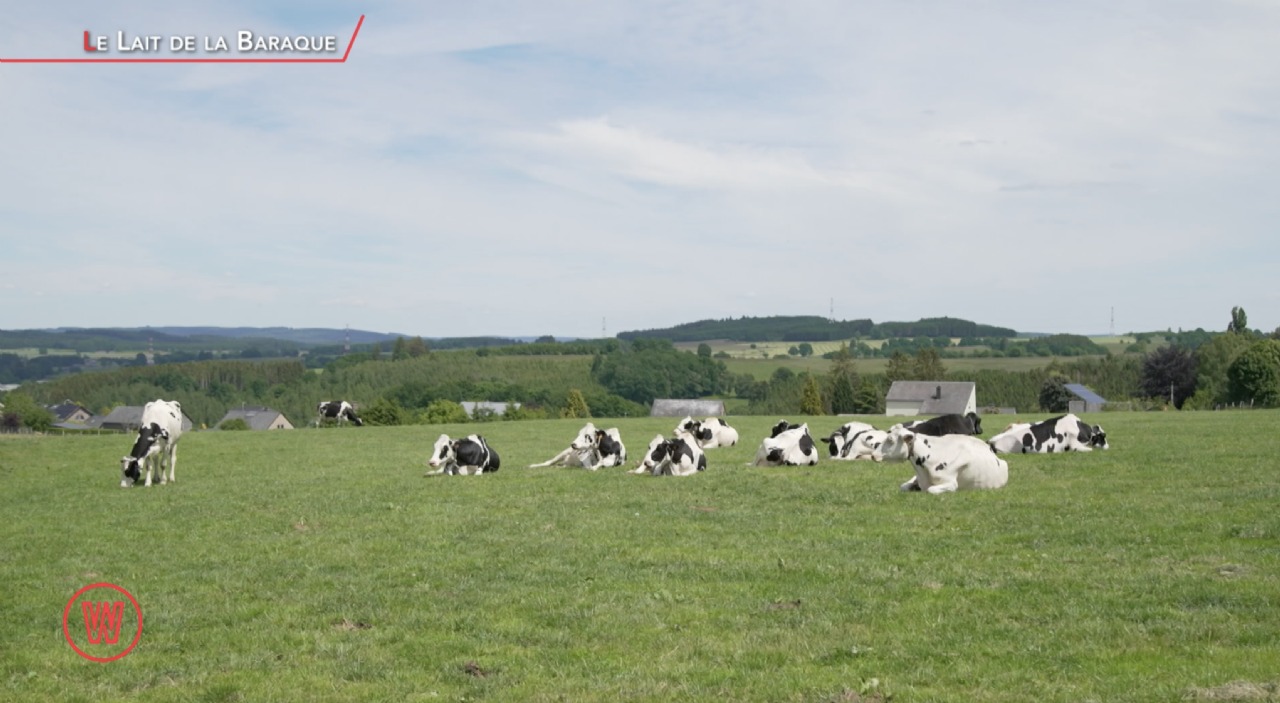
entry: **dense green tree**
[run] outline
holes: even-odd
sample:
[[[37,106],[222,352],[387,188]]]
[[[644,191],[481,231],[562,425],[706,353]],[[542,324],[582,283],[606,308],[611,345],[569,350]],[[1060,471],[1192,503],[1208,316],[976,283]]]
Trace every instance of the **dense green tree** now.
[[[846,414],[855,412],[856,405],[855,392],[851,380],[848,376],[841,375],[834,377],[831,387],[830,398],[830,405],[832,414]]]
[[[1040,390],[1038,401],[1040,408],[1045,412],[1059,413],[1060,412],[1067,412],[1072,395],[1065,387],[1065,380],[1060,377],[1052,377],[1045,380]]]
[[[430,402],[419,416],[422,422],[426,424],[455,424],[467,422],[469,418],[464,408],[457,402],[445,399],[441,399]]]
[[[804,415],[824,415],[823,406],[820,388],[816,377],[806,374],[799,408],[799,412]]]
[[[697,356],[702,357],[710,358],[712,355],[712,350],[709,344],[703,342],[698,345],[697,350]]]
[[[1243,308],[1238,306],[1231,309],[1231,319],[1228,326],[1227,331],[1231,333],[1240,334],[1248,334],[1249,332],[1247,325],[1247,316]]]
[[[946,376],[946,371],[937,349],[932,347],[918,349],[912,361],[912,370],[913,378],[917,380],[944,380]]]
[[[564,402],[564,406],[561,410],[560,415],[563,418],[591,418],[591,411],[581,391],[575,387],[569,390]]]
[[[1207,408],[1219,404],[1229,402],[1228,381],[1227,375],[1230,364],[1251,344],[1245,335],[1219,333],[1195,351],[1197,377],[1194,407]]]
[[[394,426],[404,424],[406,417],[404,409],[395,401],[383,396],[367,407],[360,409],[360,417],[366,424],[376,426]]]
[[[1280,406],[1280,341],[1267,339],[1253,343],[1234,360],[1228,370],[1228,388],[1230,399],[1235,402],[1245,402],[1264,407],[1273,407]]]
[[[417,358],[425,355],[429,353],[429,347],[425,341],[420,336],[416,336],[406,342],[405,348],[409,358]]]
[[[5,395],[3,399],[5,415],[16,419],[19,426],[28,428],[34,431],[43,432],[51,428],[55,418],[48,410],[37,403],[30,395],[20,391],[13,391]],[[6,424],[12,424],[15,420],[9,419]],[[16,425],[8,429],[18,429]]]
[[[1144,357],[1141,384],[1141,390],[1144,396],[1150,398],[1159,398],[1173,403],[1175,407],[1182,408],[1186,400],[1194,394],[1196,389],[1196,358],[1189,350],[1178,346],[1168,345],[1159,348]]]
[[[909,380],[913,379],[915,371],[912,358],[900,350],[896,350],[888,361],[885,373],[890,381]]]
[[[863,378],[854,395],[854,406],[852,412],[859,414],[880,414],[884,412],[884,395],[881,390],[874,382],[867,378]]]
[[[799,355],[806,358],[812,356],[814,352],[814,350],[811,344],[807,342],[801,342],[797,347]]]

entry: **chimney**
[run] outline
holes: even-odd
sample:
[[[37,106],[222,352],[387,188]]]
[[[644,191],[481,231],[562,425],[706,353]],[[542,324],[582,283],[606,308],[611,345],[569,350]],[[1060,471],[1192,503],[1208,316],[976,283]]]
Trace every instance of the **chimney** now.
[[[936,400],[941,400],[942,396],[941,386],[939,384],[936,388],[934,398]]]

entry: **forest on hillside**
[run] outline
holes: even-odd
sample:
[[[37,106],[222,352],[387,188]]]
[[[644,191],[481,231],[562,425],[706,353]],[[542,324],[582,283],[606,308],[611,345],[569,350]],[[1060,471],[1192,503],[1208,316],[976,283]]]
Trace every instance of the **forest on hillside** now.
[[[619,339],[665,339],[675,342],[683,342],[724,339],[745,342],[794,341],[829,341],[851,339],[887,339],[909,337],[980,337],[1009,338],[1017,336],[1015,330],[947,317],[921,319],[915,322],[893,322],[875,323],[869,319],[835,321],[817,316],[773,316],[697,321],[666,328],[622,332],[617,335]]]

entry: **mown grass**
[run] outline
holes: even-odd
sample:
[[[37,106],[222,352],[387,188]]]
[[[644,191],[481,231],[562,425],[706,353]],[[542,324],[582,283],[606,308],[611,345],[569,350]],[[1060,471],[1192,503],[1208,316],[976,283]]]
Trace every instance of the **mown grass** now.
[[[746,468],[772,418],[738,418],[743,444],[712,452],[709,471],[686,479],[652,479],[612,470],[523,469],[558,452],[580,423],[544,421],[448,427],[352,428],[266,433],[193,433],[182,439],[176,485],[120,490],[116,467],[129,442],[122,436],[0,438],[0,579],[0,699],[28,701],[710,700],[757,701],[1158,701],[1208,699],[1238,681],[1266,692],[1280,677],[1280,485],[1276,412],[1100,415],[1115,448],[1093,454],[1011,457],[1011,484],[1001,491],[934,496],[898,493],[906,466],[825,462],[813,468]],[[79,659],[62,638],[61,611],[76,589],[97,580],[120,584],[139,599],[146,626],[138,648],[120,661],[102,665]],[[426,452],[441,429],[455,435],[479,429],[503,455],[502,471],[483,477],[423,477]],[[633,456],[674,421],[647,418],[616,421]],[[816,418],[812,426],[824,434],[845,418]]]

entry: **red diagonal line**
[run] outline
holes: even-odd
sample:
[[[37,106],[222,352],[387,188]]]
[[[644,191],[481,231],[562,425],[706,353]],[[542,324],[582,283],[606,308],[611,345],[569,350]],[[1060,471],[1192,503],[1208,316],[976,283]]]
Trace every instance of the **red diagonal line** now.
[[[365,17],[361,15],[342,58],[210,58],[204,57],[182,58],[0,58],[0,62],[17,63],[346,63]]]

